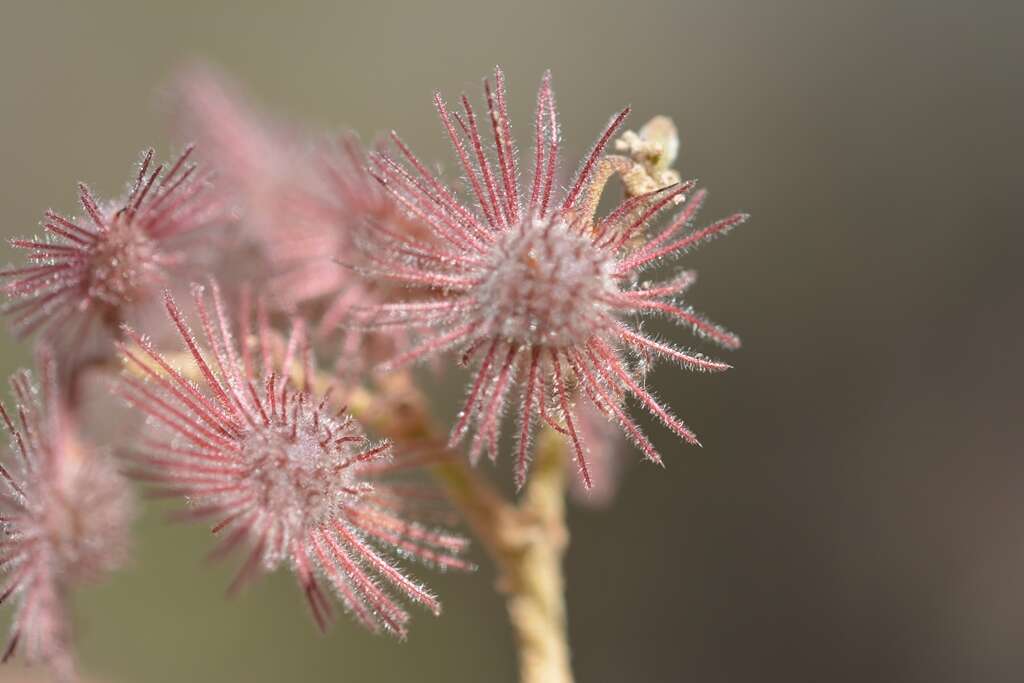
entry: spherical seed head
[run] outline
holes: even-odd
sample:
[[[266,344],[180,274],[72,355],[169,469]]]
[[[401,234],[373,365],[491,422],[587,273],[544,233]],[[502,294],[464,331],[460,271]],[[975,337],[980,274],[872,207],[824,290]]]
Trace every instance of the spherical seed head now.
[[[275,542],[268,545],[263,558],[264,567],[272,571],[287,555],[286,550],[312,530],[320,527],[338,516],[345,505],[355,504],[363,492],[356,478],[358,468],[353,466],[366,438],[355,430],[352,420],[342,421],[330,415],[309,413],[295,414],[290,422],[276,422],[251,429],[240,438],[240,463],[244,463],[240,478],[241,489],[254,500],[260,516],[275,528]],[[205,501],[201,495],[194,502],[200,505],[225,499],[220,495]],[[328,434],[345,435],[332,438]]]
[[[560,215],[546,218],[528,217],[502,235],[488,253],[489,267],[481,284],[471,291],[485,321],[485,335],[505,338],[520,345],[562,347],[583,343],[602,325],[608,309],[607,300],[618,291],[613,276],[614,262],[588,238],[573,231]]]
[[[421,335],[419,341],[389,363],[394,367],[456,349],[464,363],[475,363],[475,374],[450,439],[453,446],[476,427],[468,455],[474,462],[486,449],[495,458],[503,416],[517,388],[519,432],[515,473],[517,485],[524,484],[535,430],[542,423],[564,435],[571,443],[584,486],[592,484],[575,405],[589,402],[602,418],[614,423],[655,463],[662,459],[623,405],[630,394],[684,441],[697,444],[696,435],[647,389],[644,375],[652,357],[664,357],[692,370],[716,372],[730,367],[696,352],[680,349],[644,334],[636,320],[661,314],[691,328],[698,336],[731,349],[739,347],[739,338],[698,315],[679,300],[696,278],[689,270],[661,282],[645,282],[641,273],[725,232],[747,219],[738,213],[696,231],[690,228],[705,194],[691,181],[678,183],[670,168],[674,133],[661,121],[625,148],[654,165],[640,168],[636,159],[604,153],[629,111],[613,116],[563,194],[555,184],[562,140],[549,73],[544,76],[537,98],[532,176],[521,185],[520,160],[512,136],[501,69],[485,85],[487,117],[482,123],[465,95],[457,112],[436,93],[435,106],[455,152],[471,198],[467,203],[440,179],[393,133],[396,155],[383,150],[370,156],[371,176],[430,234],[398,236],[382,229],[368,251],[365,273],[419,288],[427,297],[378,306],[377,322],[388,329],[402,328]],[[608,182],[614,175],[624,179],[626,199],[604,217],[596,213]],[[666,208],[679,206],[678,214],[658,233],[653,219]],[[489,128],[493,143],[485,144],[481,131]],[[651,183],[634,183],[638,173]]]
[[[108,228],[102,239],[97,242],[89,254],[82,273],[83,280],[82,287],[84,295],[78,306],[85,308],[91,305],[104,305],[112,309],[117,309],[138,299],[141,294],[163,280],[163,269],[161,265],[158,245],[150,236],[136,227],[124,211],[115,211],[108,223]]]
[[[9,280],[4,289],[11,301],[4,309],[16,331],[23,337],[38,331],[53,339],[71,322],[76,322],[78,335],[95,319],[114,330],[138,305],[144,304],[186,260],[179,237],[213,224],[221,215],[220,204],[208,193],[209,184],[188,161],[193,149],[189,146],[169,168],[154,164],[153,150],[144,153],[134,180],[125,196],[116,201],[99,202],[84,184],[79,185],[79,199],[84,213],[75,219],[47,211],[43,223],[46,239],[14,239],[11,245],[27,252],[28,265],[0,271],[0,277]]]
[[[122,565],[127,555],[129,529],[133,508],[130,489],[110,458],[84,450],[73,433],[66,433],[44,436],[50,443],[39,443],[29,457],[32,469],[21,469],[21,476],[14,478],[23,493],[14,492],[20,511],[4,525],[7,539],[29,538],[38,539],[34,552],[36,560],[45,564],[47,572],[64,585],[92,580]]]
[[[71,590],[85,581],[91,581],[120,566],[126,558],[133,507],[129,486],[110,459],[85,447],[56,399],[52,364],[44,359],[44,390],[38,391],[27,373],[19,373],[10,380],[17,402],[17,424],[5,407],[0,410],[4,425],[11,436],[10,454],[0,468],[4,490],[0,495],[0,505],[4,510],[3,536],[0,545],[7,580],[2,599],[15,594],[20,602],[12,626],[11,640],[5,658],[18,646],[30,661],[46,662],[62,680],[70,680],[73,670],[71,626],[67,603]]]
[[[213,529],[223,539],[214,554],[221,555],[244,543],[250,551],[230,590],[234,591],[262,569],[272,570],[287,562],[302,588],[319,627],[326,628],[332,608],[320,589],[320,579],[334,587],[342,603],[367,627],[404,636],[409,615],[388,591],[388,587],[437,613],[440,603],[380,552],[394,552],[444,567],[467,568],[458,556],[466,543],[461,538],[425,527],[410,519],[401,495],[380,477],[392,467],[390,443],[370,443],[353,418],[329,405],[330,394],[314,395],[305,327],[296,321],[287,340],[280,339],[268,325],[265,305],[260,301],[257,330],[251,331],[247,314],[240,315],[242,344],[237,347],[218,288],[214,284],[212,312],[202,286],[192,290],[203,333],[205,353],[170,294],[165,295],[166,308],[181,337],[200,384],[192,383],[143,337],[126,327],[127,342],[119,345],[129,370],[117,388],[120,394],[150,418],[150,431],[136,456],[139,477],[163,487],[163,492],[184,495],[192,504],[185,517],[216,520]],[[292,373],[302,358],[301,373]]]
[[[53,473],[45,476],[50,480],[48,486],[37,485],[38,499],[30,505],[40,533],[48,539],[54,561],[65,579],[90,580],[121,567],[127,555],[129,529],[133,504],[127,483],[109,458],[93,454],[74,454],[72,445],[66,441],[64,454],[60,457]]]
[[[229,80],[207,67],[197,65],[181,73],[175,91],[177,122],[189,139],[198,139],[205,161],[217,171],[217,191],[237,212],[238,221],[232,232],[236,242],[216,269],[222,282],[229,278],[262,282],[262,291],[274,307],[289,312],[301,307],[320,309],[315,335],[318,342],[339,343],[337,371],[349,380],[393,352],[402,335],[366,333],[365,310],[370,303],[383,300],[380,287],[369,286],[350,269],[338,264],[351,261],[356,237],[370,222],[403,232],[410,228],[402,212],[365,172],[366,155],[354,134],[331,140],[315,140],[265,114]],[[248,258],[236,258],[240,249],[248,253]]]

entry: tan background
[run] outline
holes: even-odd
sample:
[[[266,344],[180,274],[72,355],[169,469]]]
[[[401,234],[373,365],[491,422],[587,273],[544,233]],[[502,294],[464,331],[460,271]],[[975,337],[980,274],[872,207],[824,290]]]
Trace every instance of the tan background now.
[[[0,4],[0,229],[6,235],[33,233],[44,208],[74,210],[74,183],[82,178],[104,193],[118,192],[140,147],[169,148],[156,93],[182,61],[199,56],[224,67],[271,109],[318,127],[353,126],[366,136],[395,127],[427,157],[451,163],[429,101],[432,89],[477,92],[479,79],[498,61],[507,69],[514,123],[525,140],[536,83],[545,67],[553,68],[569,156],[582,154],[612,110],[632,102],[635,125],[656,113],[671,114],[683,130],[683,175],[697,175],[712,189],[707,218],[740,208],[754,213],[754,221],[686,260],[702,272],[693,303],[745,337],[726,376],[695,378],[667,368],[652,381],[704,439],[705,449],[677,448],[663,430],[654,430],[669,467],[635,466],[616,507],[604,512],[575,511],[568,574],[575,663],[581,681],[1024,681],[1024,459],[1021,452],[1021,147],[1024,4],[1017,2],[590,2],[364,2],[6,2]],[[204,568],[198,559],[209,543],[202,528],[166,528],[154,507],[144,518],[135,567],[81,599],[82,646],[87,670],[106,681],[513,681],[514,661],[500,603],[490,591],[491,572],[435,580],[447,609],[439,622],[421,613],[406,645],[368,636],[344,619],[327,638],[317,638],[289,576],[274,576],[230,605],[221,600],[227,570]],[[0,365],[5,373],[28,358],[24,349],[4,340]]]

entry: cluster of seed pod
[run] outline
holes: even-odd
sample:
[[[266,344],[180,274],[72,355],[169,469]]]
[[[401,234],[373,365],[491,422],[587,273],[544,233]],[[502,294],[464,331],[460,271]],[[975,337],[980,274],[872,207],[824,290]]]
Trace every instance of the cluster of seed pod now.
[[[698,443],[692,430],[646,387],[645,372],[658,358],[694,371],[719,372],[729,365],[654,337],[641,327],[645,318],[663,315],[727,350],[739,347],[738,337],[699,315],[681,300],[696,276],[685,269],[654,283],[645,274],[745,221],[742,213],[693,229],[705,194],[670,168],[678,147],[671,122],[661,118],[615,143],[628,157],[608,153],[629,110],[614,115],[565,188],[558,183],[562,139],[550,74],[543,77],[535,109],[533,157],[527,173],[513,139],[503,73],[485,81],[485,120],[480,121],[466,96],[454,112],[438,94],[434,102],[467,184],[466,194],[444,182],[396,135],[366,152],[352,135],[319,142],[255,113],[222,79],[205,70],[191,70],[179,82],[177,126],[197,141],[166,167],[147,151],[122,198],[104,202],[80,184],[80,218],[46,211],[41,238],[12,240],[27,262],[0,272],[9,301],[5,310],[14,330],[44,346],[41,391],[22,373],[11,380],[18,408],[0,411],[13,441],[3,475],[4,535],[0,565],[9,577],[1,599],[20,598],[9,655],[21,641],[29,659],[47,662],[66,679],[74,677],[66,601],[70,589],[116,568],[125,555],[131,507],[127,473],[159,493],[188,500],[182,518],[207,521],[220,540],[215,555],[246,548],[232,591],[261,572],[287,566],[295,576],[318,626],[325,630],[334,611],[328,592],[365,627],[405,637],[410,616],[402,600],[439,612],[440,601],[397,561],[405,557],[439,569],[468,569],[465,538],[445,529],[448,519],[425,484],[402,479],[423,464],[386,440],[374,441],[344,406],[346,393],[377,371],[395,371],[416,361],[454,355],[459,365],[473,367],[465,404],[452,425],[446,458],[472,433],[466,454],[474,465],[485,452],[496,459],[508,404],[517,417],[514,482],[525,485],[537,428],[563,434],[579,473],[578,489],[606,491],[619,468],[613,445],[620,431],[652,462],[663,460],[625,404],[630,397],[685,442]],[[81,384],[91,371],[115,369],[114,392],[146,422],[112,454],[88,446],[80,434]],[[613,177],[623,179],[624,197],[606,216],[597,211]],[[318,364],[327,360],[336,385],[326,389]],[[670,209],[676,214],[659,228],[655,219]]]

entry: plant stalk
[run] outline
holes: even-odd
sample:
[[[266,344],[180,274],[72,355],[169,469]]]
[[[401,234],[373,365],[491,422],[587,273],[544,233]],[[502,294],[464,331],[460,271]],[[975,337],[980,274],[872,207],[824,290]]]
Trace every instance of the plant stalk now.
[[[454,505],[459,509],[495,563],[498,573],[497,590],[504,595],[516,640],[521,683],[572,683],[564,591],[563,560],[569,537],[565,521],[566,447],[557,432],[546,427],[539,436],[531,474],[518,506],[504,497],[457,453],[433,467],[433,473]],[[378,394],[358,391],[350,396],[349,409],[368,426],[401,444],[443,443],[427,412],[425,397],[414,386],[408,375],[399,373],[382,380]]]

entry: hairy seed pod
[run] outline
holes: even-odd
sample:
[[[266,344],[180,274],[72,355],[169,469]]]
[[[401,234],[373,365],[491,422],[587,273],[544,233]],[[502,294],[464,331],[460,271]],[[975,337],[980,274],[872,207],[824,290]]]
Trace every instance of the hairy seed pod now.
[[[463,362],[475,364],[475,376],[450,439],[455,445],[475,426],[469,454],[474,462],[485,450],[495,457],[503,414],[517,386],[519,430],[515,474],[517,486],[525,482],[533,434],[538,424],[548,424],[570,440],[584,486],[591,487],[591,475],[574,405],[584,399],[607,420],[619,424],[626,435],[655,463],[662,459],[622,404],[631,395],[684,441],[697,444],[696,435],[645,387],[643,373],[652,357],[666,358],[690,370],[717,372],[729,368],[727,364],[653,338],[640,330],[639,319],[660,314],[688,327],[700,337],[731,350],[740,346],[738,337],[701,317],[680,300],[696,276],[684,270],[662,282],[643,282],[642,273],[657,264],[672,259],[746,221],[746,214],[735,214],[697,230],[690,228],[705,194],[686,181],[627,198],[606,216],[597,217],[597,207],[610,177],[632,173],[636,164],[628,158],[603,155],[628,113],[628,108],[612,118],[564,193],[556,189],[560,135],[550,75],[545,75],[537,98],[532,176],[520,187],[519,156],[511,135],[503,75],[498,69],[494,87],[485,80],[487,118],[480,123],[467,97],[461,97],[461,112],[451,111],[439,94],[434,101],[469,186],[471,201],[463,202],[393,133],[397,155],[382,151],[371,156],[371,173],[409,215],[429,227],[429,234],[421,238],[382,231],[366,245],[366,275],[399,282],[427,293],[423,298],[375,307],[379,326],[429,331],[409,350],[392,359],[393,367],[459,348]],[[661,211],[678,206],[676,216],[658,233],[653,222]],[[490,128],[492,145],[485,145],[480,128]]]

